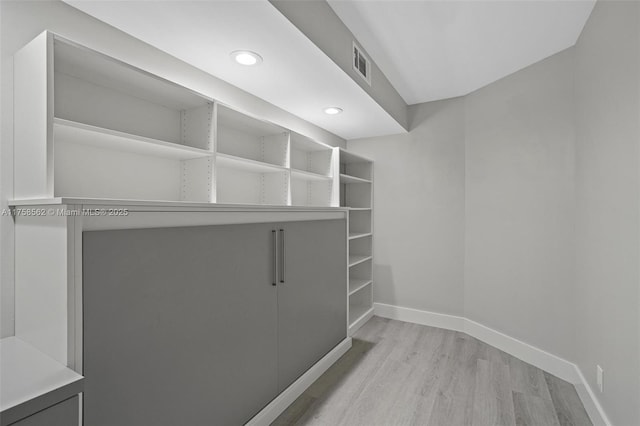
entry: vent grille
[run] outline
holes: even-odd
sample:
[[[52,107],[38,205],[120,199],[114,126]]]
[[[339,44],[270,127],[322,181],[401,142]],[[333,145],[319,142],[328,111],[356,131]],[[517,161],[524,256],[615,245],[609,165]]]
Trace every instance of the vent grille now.
[[[353,67],[357,74],[369,85],[371,85],[371,65],[370,61],[359,46],[353,41]]]

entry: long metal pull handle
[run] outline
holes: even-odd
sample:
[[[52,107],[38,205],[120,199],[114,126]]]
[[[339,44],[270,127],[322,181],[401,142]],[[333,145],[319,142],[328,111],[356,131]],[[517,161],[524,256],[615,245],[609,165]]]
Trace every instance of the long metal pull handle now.
[[[285,241],[284,230],[280,228],[280,239],[281,249],[280,260],[281,268],[280,273],[281,277],[280,279],[280,283],[285,283]]]
[[[272,230],[272,248],[273,264],[272,281],[272,285],[275,286],[277,285],[277,238],[276,229]]]

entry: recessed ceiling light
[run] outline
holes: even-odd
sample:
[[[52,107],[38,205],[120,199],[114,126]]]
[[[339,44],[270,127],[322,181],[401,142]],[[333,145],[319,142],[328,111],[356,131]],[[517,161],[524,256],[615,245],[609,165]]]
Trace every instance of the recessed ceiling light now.
[[[238,63],[242,65],[248,66],[252,66],[260,64],[263,60],[261,56],[255,52],[243,50],[237,50],[239,51],[234,51],[230,54],[233,59]]]
[[[344,111],[341,108],[337,107],[328,107],[324,109],[324,112],[329,115],[334,115],[339,114]]]

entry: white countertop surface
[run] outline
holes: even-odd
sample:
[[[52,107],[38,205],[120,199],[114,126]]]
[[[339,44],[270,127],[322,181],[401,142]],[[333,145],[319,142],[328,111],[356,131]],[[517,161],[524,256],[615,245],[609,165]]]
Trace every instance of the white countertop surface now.
[[[16,337],[10,337],[0,340],[0,412],[4,412],[19,405],[33,400],[44,395],[83,380],[83,376],[63,365]]]
[[[160,207],[187,208],[200,208],[210,210],[233,211],[237,210],[248,211],[268,211],[272,210],[281,211],[348,211],[348,207],[304,206],[265,205],[247,204],[230,204],[199,202],[179,201],[133,200],[129,199],[89,198],[76,197],[53,197],[55,198],[13,199],[8,201],[8,205],[14,207],[41,206],[72,205],[118,206]]]

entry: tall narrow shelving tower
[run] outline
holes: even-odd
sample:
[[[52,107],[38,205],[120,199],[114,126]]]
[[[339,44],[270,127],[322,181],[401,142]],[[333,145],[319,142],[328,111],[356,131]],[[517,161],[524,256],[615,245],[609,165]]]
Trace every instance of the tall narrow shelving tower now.
[[[348,243],[349,295],[349,334],[353,333],[365,323],[373,314],[373,266],[373,222],[372,218],[373,196],[373,165],[372,161],[342,149],[337,149],[339,157],[340,206],[349,208],[349,239]]]

